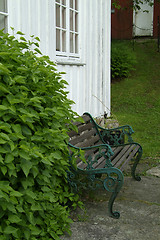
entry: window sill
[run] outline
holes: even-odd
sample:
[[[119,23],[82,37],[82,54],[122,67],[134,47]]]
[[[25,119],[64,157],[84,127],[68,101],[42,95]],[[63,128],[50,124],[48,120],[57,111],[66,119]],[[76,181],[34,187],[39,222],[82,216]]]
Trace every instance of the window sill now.
[[[68,56],[58,56],[57,54],[55,61],[56,59],[56,64],[59,65],[63,65],[78,66],[83,66],[87,64],[83,62],[82,61],[79,55],[67,57]]]
[[[59,65],[64,65],[77,66],[83,66],[87,64],[85,63],[84,63],[73,61],[56,61],[56,64]]]

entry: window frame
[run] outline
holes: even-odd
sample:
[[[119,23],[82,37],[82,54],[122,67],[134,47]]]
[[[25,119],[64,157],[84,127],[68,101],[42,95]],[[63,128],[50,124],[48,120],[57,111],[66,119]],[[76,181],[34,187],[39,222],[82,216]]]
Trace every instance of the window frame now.
[[[59,58],[63,59],[68,60],[66,59],[78,61],[80,60],[80,31],[79,20],[80,16],[79,12],[79,0],[77,0],[77,10],[75,4],[75,0],[74,1],[74,5],[72,9],[70,6],[70,1],[72,0],[66,0],[66,4],[64,5],[63,6],[62,1],[59,1],[55,0],[55,33],[56,37],[55,50],[57,46],[57,30],[64,31],[66,30],[66,51],[57,51],[56,49],[56,58],[61,59]],[[66,18],[65,23],[66,25],[66,29],[62,27],[62,21],[61,8],[64,7],[66,8]],[[60,11],[60,27],[57,26],[57,22],[56,15],[57,17],[56,9],[57,5],[61,6]],[[70,34],[72,33],[74,37],[74,42],[73,44],[74,50],[73,54],[70,50]],[[71,32],[70,17],[70,11],[74,12],[73,13],[73,19],[72,17],[73,23],[73,28],[74,28]],[[76,23],[75,17],[77,13],[78,28],[76,32],[76,28],[75,21]],[[76,43],[76,39],[75,41],[76,36],[78,37],[77,42],[78,46],[77,47],[77,54],[75,45]],[[62,37],[60,37],[60,39],[61,43],[60,44],[62,48]]]

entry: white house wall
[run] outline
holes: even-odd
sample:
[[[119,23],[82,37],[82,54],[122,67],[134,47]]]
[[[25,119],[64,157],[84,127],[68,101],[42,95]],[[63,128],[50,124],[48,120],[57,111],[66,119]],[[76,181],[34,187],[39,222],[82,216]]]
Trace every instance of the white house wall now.
[[[69,91],[69,98],[77,103],[72,108],[80,114],[86,111],[90,112],[94,116],[99,116],[105,112],[103,111],[110,112],[110,8],[111,10],[110,0],[79,0],[80,14],[79,12],[80,28],[80,59],[77,66],[74,62],[67,64],[56,57],[55,46],[55,4],[54,0],[8,0],[8,11],[9,15],[8,20],[8,26],[15,27],[15,32],[19,30],[25,33],[27,39],[32,35],[38,36],[41,40],[40,46],[42,53],[49,56],[53,61],[58,61],[57,69],[66,73],[63,77],[70,84],[67,88]],[[12,29],[8,31],[12,34]]]
[[[55,24],[54,7],[54,1],[50,0],[8,0],[8,11],[9,15],[8,20],[8,30],[12,35],[13,31],[9,28],[14,26],[15,30],[15,34],[17,30],[18,31],[22,31],[25,34],[27,39],[31,39],[30,38],[31,35],[38,36],[41,40],[40,46],[41,50],[45,55],[49,55],[52,60],[55,58],[55,32],[54,28]]]

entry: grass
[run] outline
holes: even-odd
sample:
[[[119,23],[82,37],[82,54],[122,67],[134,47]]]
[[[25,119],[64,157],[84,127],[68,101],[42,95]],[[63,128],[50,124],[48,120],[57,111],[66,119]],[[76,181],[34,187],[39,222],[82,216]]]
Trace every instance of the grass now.
[[[134,140],[142,145],[143,149],[143,159],[151,159],[160,162],[160,54],[157,50],[157,43],[152,40],[145,42],[136,42],[134,46],[134,50],[136,57],[137,62],[135,65],[135,70],[128,78],[112,83],[111,93],[112,95],[112,113],[118,120],[121,125],[128,124],[132,126],[135,132],[134,135]],[[133,46],[132,42],[128,41],[123,42],[119,43],[122,48],[124,44],[133,51]]]

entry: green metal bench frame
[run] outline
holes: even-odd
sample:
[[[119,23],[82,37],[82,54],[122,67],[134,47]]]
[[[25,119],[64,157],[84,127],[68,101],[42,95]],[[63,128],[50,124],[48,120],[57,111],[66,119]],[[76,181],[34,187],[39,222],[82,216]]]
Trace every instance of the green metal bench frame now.
[[[85,158],[86,162],[82,161],[81,158],[77,154],[77,169],[71,163],[70,171],[68,174],[68,181],[72,187],[76,189],[76,190],[80,187],[85,188],[96,189],[102,187],[108,191],[112,193],[109,200],[108,205],[109,215],[113,217],[118,219],[120,217],[120,213],[116,211],[113,211],[113,204],[117,196],[123,185],[124,179],[123,171],[128,163],[133,161],[131,172],[132,175],[135,180],[140,181],[141,179],[139,175],[138,177],[135,173],[137,165],[142,155],[142,147],[137,143],[133,141],[132,137],[133,131],[131,127],[127,125],[112,129],[107,129],[103,128],[96,123],[92,116],[88,113],[84,113],[82,117],[85,122],[77,122],[73,123],[78,127],[78,132],[72,130],[68,134],[70,138],[69,144],[68,144],[70,152],[70,162],[72,162],[73,153],[72,150],[73,148],[78,150],[84,150]]]

